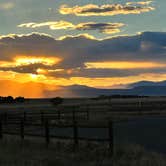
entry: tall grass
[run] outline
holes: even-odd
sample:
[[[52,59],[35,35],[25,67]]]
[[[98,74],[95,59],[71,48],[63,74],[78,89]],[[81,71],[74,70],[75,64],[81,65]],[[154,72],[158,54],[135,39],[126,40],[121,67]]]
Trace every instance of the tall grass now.
[[[74,148],[72,141],[55,141],[50,144],[47,149],[44,143],[44,140],[40,139],[26,140],[24,142],[20,142],[20,140],[14,137],[8,137],[0,141],[0,166],[166,166],[166,155],[160,154],[153,152],[149,152],[139,145],[117,145],[112,158],[110,152],[108,149],[106,144],[83,142],[79,143],[79,148]]]

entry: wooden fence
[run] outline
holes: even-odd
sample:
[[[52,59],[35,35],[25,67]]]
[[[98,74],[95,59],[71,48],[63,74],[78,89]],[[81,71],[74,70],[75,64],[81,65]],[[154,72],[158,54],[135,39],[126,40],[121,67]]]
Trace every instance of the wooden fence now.
[[[59,139],[69,139],[73,140],[73,145],[78,148],[79,142],[80,141],[82,140],[87,141],[95,141],[108,142],[109,146],[113,153],[113,122],[109,121],[107,124],[102,126],[94,124],[89,123],[89,111],[79,112],[75,110],[68,112],[63,112],[56,110],[58,111],[50,112],[10,112],[12,111],[8,112],[1,113],[0,118],[0,139],[2,139],[5,134],[12,135],[16,135],[20,136],[21,140],[24,140],[25,136],[39,137],[43,137],[45,140],[47,147],[50,143],[50,140],[54,138]],[[100,129],[102,128],[106,130],[108,137],[103,138],[99,138],[84,136],[80,136],[79,133],[79,129]],[[56,134],[56,131],[66,130],[70,128],[70,132],[66,135],[62,134]]]
[[[98,124],[97,122],[91,120],[96,112],[100,112],[101,115],[108,113],[118,112],[118,115],[122,115],[120,112],[124,113],[129,112],[134,112],[138,111],[142,113],[142,111],[147,110],[150,114],[153,109],[160,110],[165,110],[166,106],[166,103],[161,102],[151,103],[149,102],[145,103],[141,102],[131,103],[124,103],[124,102],[117,106],[118,103],[98,103],[100,104],[95,103],[94,105],[88,104],[84,105],[74,106],[68,107],[70,106],[63,107],[58,108],[58,107],[53,110],[43,111],[27,111],[29,110],[23,111],[1,111],[0,116],[0,139],[2,139],[5,134],[14,135],[19,136],[23,141],[26,136],[39,137],[44,138],[47,146],[50,144],[51,139],[68,139],[73,140],[74,146],[79,146],[79,141],[83,140],[88,141],[96,141],[107,142],[113,154],[114,139],[113,122],[109,121],[105,123]],[[85,136],[81,136],[79,130],[82,129],[88,129],[86,128],[94,130],[98,129],[103,128],[107,136],[103,138]],[[66,134],[57,134],[57,131],[64,131],[69,129],[69,134],[65,135]],[[93,112],[93,116],[91,115]]]

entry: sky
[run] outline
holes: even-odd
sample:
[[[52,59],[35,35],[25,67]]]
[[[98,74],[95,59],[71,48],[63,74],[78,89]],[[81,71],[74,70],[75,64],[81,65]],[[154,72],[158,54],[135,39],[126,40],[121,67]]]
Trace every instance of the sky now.
[[[155,81],[161,81],[166,79],[166,24],[165,20],[166,14],[165,10],[166,4],[164,0],[76,0],[13,0],[0,0],[0,82],[1,86],[0,90],[1,96],[6,95],[32,97],[47,97],[45,91],[55,91],[62,86],[68,86],[76,84],[99,88],[116,88],[131,83],[144,80]]]

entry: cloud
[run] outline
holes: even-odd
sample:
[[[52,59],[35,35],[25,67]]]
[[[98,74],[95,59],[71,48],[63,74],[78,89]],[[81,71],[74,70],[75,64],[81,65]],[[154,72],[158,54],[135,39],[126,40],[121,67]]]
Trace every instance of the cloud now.
[[[154,1],[140,1],[138,2],[128,2],[125,4],[130,5],[136,4],[141,5],[148,5],[152,3]]]
[[[76,29],[79,30],[98,30],[102,33],[111,34],[115,33],[119,33],[120,31],[120,29],[119,28],[125,25],[122,23],[98,23],[90,22],[88,23],[81,23],[76,26]]]
[[[77,24],[75,25],[69,22],[64,21],[61,21],[57,22],[51,22],[35,23],[26,23],[18,25],[18,27],[23,28],[23,27],[30,28],[36,28],[48,26],[51,30],[63,29],[76,30],[99,30],[99,32],[107,34],[119,33],[120,31],[119,27],[120,28],[124,26],[124,24],[122,23],[101,23],[89,22]]]
[[[49,65],[45,65],[42,63],[35,63],[33,64],[29,64],[23,65],[23,64],[18,66],[8,67],[9,66],[4,67],[0,67],[0,71],[10,71],[20,73],[25,73],[38,74],[38,69],[42,68],[43,69],[48,69],[46,70],[52,69],[53,66],[50,67]]]
[[[94,78],[116,78],[125,77],[134,76],[138,76],[142,74],[156,73],[161,74],[166,73],[166,71],[165,67],[163,68],[159,68],[155,67],[157,68],[144,68],[129,70],[131,69],[109,69],[91,68],[92,69],[86,68],[75,69],[65,70],[48,70],[47,75],[47,76],[51,76],[55,78],[67,78],[65,79],[74,78]]]
[[[38,23],[33,22],[29,23],[24,23],[17,26],[19,27],[34,28],[38,28],[47,26],[51,29],[53,30],[62,29],[70,29],[74,27],[75,26],[71,23],[66,21],[59,21],[55,22],[51,21],[50,22],[46,22]]]
[[[142,69],[142,68],[146,69],[161,68],[165,68],[166,66],[166,64],[164,63],[147,62],[145,62],[139,61],[141,62],[133,61],[121,61],[123,62],[117,61],[110,61],[112,62],[106,61],[108,62],[95,62],[85,63],[85,66],[90,69],[92,68],[101,69]]]
[[[112,16],[121,14],[125,15],[130,14],[138,14],[151,11],[155,9],[154,7],[148,5],[152,2],[148,1],[141,1],[143,2],[139,2],[135,3],[129,2],[123,5],[121,4],[107,4],[99,6],[99,5],[92,4],[88,4],[84,6],[78,6],[70,7],[66,5],[62,5],[59,10],[61,14],[65,14],[64,15],[68,14],[72,14],[78,16]]]
[[[14,6],[15,6],[13,2],[7,2],[3,3],[0,3],[0,10],[8,10],[14,8]]]
[[[166,33],[162,32],[146,32],[131,36],[123,36],[101,40],[93,39],[85,35],[82,35],[74,37],[66,37],[60,40],[57,40],[49,36],[41,34],[17,35],[11,35],[0,37],[0,71],[10,71],[18,73],[23,73],[42,74],[47,77],[60,78],[68,78],[79,77],[94,78],[99,77],[104,78],[121,77],[134,76],[147,73],[165,73],[166,59],[165,53],[166,51]],[[24,55],[22,61],[15,61],[20,55]],[[48,61],[53,59],[57,60],[56,63],[44,63]],[[27,62],[28,57],[30,60]],[[19,64],[15,62],[20,62]]]
[[[95,40],[97,39],[93,36],[87,33],[82,33],[84,34],[73,35],[75,36],[71,35],[68,35],[59,37],[58,40],[64,40],[70,38],[80,38],[81,37],[93,40]],[[99,39],[98,38],[98,40],[99,40]]]

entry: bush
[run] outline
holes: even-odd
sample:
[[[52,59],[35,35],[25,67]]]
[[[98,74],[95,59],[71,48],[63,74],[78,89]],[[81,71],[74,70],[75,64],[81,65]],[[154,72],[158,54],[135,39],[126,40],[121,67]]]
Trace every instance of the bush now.
[[[9,97],[0,97],[0,103],[14,103],[14,98],[11,96],[7,96]]]
[[[19,103],[23,103],[25,100],[25,98],[23,97],[16,97],[15,99],[11,96],[4,97],[0,96],[0,103],[3,104],[13,104],[19,102]]]
[[[51,101],[54,105],[58,105],[63,103],[63,98],[59,97],[55,97],[57,98],[52,98]]]
[[[15,99],[15,103],[16,102],[22,103],[25,102],[25,98],[23,97],[16,97]]]

